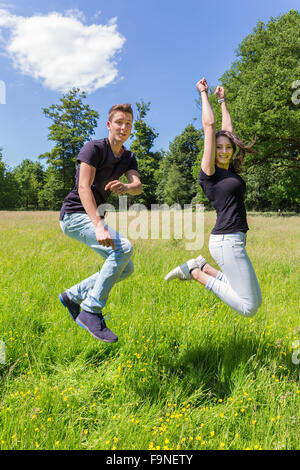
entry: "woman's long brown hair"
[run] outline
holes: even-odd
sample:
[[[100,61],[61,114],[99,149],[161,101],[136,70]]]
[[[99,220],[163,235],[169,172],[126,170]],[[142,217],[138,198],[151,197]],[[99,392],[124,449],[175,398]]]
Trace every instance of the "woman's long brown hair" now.
[[[235,154],[238,148],[237,154],[233,156],[229,166],[229,170],[239,173],[242,168],[242,164],[244,157],[247,152],[252,154],[257,152],[252,148],[255,143],[256,139],[249,145],[245,145],[236,135],[228,131],[221,130],[216,133],[216,139],[221,136],[226,136],[230,141],[232,145]]]

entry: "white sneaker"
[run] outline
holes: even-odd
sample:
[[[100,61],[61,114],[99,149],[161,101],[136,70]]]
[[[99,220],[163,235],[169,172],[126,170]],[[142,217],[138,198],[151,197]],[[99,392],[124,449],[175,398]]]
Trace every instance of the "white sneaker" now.
[[[207,262],[205,258],[200,255],[195,259],[195,260],[197,264],[198,267],[202,270],[202,269]]]
[[[185,263],[175,268],[166,275],[165,278],[166,281],[177,279],[184,281],[185,280],[191,280],[191,276],[190,271],[192,269],[198,268],[199,267],[195,259],[190,259],[192,260],[189,260]]]

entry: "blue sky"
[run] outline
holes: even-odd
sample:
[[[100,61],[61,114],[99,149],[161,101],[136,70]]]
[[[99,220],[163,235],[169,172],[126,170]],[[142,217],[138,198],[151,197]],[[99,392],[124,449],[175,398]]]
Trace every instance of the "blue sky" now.
[[[200,115],[195,103],[197,96],[195,84],[204,75],[210,85],[217,85],[219,79],[236,58],[235,51],[240,43],[253,29],[258,21],[268,22],[271,16],[278,16],[290,10],[299,8],[299,0],[234,0],[207,2],[191,0],[96,0],[40,0],[14,1],[0,2],[0,80],[6,84],[5,105],[0,93],[0,145],[3,149],[4,161],[12,168],[26,158],[36,161],[39,154],[50,150],[53,144],[47,140],[49,121],[42,113],[42,108],[58,102],[64,90],[77,85],[88,90],[87,103],[101,114],[94,139],[107,136],[106,123],[107,111],[112,104],[123,102],[135,103],[141,99],[151,102],[151,108],[146,121],[160,133],[155,142],[155,149],[168,149],[169,143],[196,117],[195,126],[201,127]]]

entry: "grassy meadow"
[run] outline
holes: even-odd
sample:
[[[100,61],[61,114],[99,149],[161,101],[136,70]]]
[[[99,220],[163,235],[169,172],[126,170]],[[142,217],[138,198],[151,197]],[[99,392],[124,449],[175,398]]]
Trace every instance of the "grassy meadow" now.
[[[243,318],[234,312],[211,293],[195,282],[164,281],[164,276],[170,269],[200,253],[185,250],[185,240],[133,240],[135,272],[131,277],[113,288],[104,314],[111,313],[107,325],[120,337],[116,344],[106,344],[97,340],[71,320],[67,311],[58,300],[58,294],[98,270],[103,262],[92,250],[66,237],[59,228],[57,212],[1,212],[0,305],[0,340],[5,348],[6,362],[0,365],[0,449],[134,449],[138,450],[271,449],[299,449],[300,407],[300,352],[296,342],[300,337],[299,294],[300,217],[277,217],[250,216],[247,249],[261,286],[264,303],[254,318]],[[205,243],[200,252],[212,264],[208,249],[208,236],[216,218],[212,212],[205,215]]]

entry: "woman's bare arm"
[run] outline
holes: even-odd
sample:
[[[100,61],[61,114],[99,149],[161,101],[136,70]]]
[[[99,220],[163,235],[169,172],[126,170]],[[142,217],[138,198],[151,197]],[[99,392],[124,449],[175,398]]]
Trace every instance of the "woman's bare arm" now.
[[[226,103],[225,95],[225,91],[223,87],[219,86],[218,86],[215,91],[215,95],[217,96],[219,100],[225,100],[221,103],[222,117],[222,130],[228,131],[232,133],[233,131],[233,125],[231,117],[228,109]]]
[[[215,136],[216,130],[215,117],[207,96],[208,87],[205,77],[196,84],[202,100],[202,122],[204,133],[204,148],[203,155],[201,163],[201,167],[204,173],[209,176],[213,175],[215,172],[215,148],[216,140]]]

